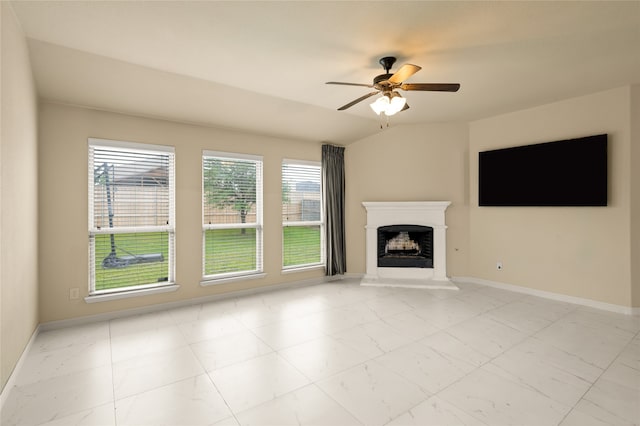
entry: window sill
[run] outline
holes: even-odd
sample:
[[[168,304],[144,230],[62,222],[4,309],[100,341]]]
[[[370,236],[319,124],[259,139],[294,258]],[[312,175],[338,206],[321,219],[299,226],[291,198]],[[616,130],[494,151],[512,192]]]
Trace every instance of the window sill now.
[[[233,282],[250,280],[259,279],[266,277],[266,273],[254,273],[256,274],[251,274],[230,276],[217,278],[205,278],[200,282],[200,286],[204,287],[222,284]]]
[[[169,284],[155,287],[140,289],[129,290],[120,292],[106,293],[90,295],[84,298],[86,303],[96,303],[116,300],[157,294],[177,291],[180,286],[176,284]]]
[[[317,264],[315,265],[304,266],[298,267],[294,267],[283,269],[281,272],[282,275],[288,274],[307,271],[314,270],[324,270],[326,265],[322,264]]]

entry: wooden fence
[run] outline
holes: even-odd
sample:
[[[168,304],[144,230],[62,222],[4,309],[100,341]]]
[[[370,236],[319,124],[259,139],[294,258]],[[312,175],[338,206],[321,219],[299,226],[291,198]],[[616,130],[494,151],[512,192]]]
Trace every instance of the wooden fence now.
[[[161,186],[120,186],[112,193],[113,227],[132,226],[156,226],[165,225],[169,219],[168,196],[168,188]],[[316,193],[298,193],[290,197],[289,202],[282,204],[282,221],[307,221],[320,219],[320,195]],[[105,186],[96,186],[94,190],[94,211],[95,225],[100,228],[109,228],[109,214]],[[211,206],[207,206],[204,216],[204,223],[217,224],[241,223],[240,213],[231,207],[223,208],[215,208]],[[246,223],[255,223],[256,217],[255,206],[252,206],[246,217]]]

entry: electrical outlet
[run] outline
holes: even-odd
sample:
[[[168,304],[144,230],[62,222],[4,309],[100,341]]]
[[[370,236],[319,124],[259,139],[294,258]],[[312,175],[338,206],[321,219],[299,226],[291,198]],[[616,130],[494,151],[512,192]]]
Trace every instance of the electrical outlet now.
[[[503,269],[503,265],[501,261],[498,261],[496,264],[496,268],[497,270],[501,270]]]
[[[69,291],[69,299],[71,300],[75,300],[79,299],[79,288],[70,288]]]

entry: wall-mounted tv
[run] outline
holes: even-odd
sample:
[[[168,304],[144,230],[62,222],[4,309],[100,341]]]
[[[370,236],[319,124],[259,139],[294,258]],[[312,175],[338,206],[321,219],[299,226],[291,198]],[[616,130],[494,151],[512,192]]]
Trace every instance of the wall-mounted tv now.
[[[607,206],[607,134],[602,134],[587,137],[479,152],[479,206]]]

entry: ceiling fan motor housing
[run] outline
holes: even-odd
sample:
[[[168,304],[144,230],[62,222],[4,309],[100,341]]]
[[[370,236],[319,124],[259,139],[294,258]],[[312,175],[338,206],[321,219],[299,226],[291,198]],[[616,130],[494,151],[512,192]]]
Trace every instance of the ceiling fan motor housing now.
[[[387,81],[393,74],[387,73],[388,74],[383,74],[379,75],[374,78],[373,83],[374,86],[383,81]]]
[[[380,90],[385,90],[387,84],[383,83],[384,84],[379,85],[379,83],[388,81],[393,75],[393,73],[390,73],[390,70],[395,62],[396,62],[396,58],[391,56],[380,58],[379,62],[381,66],[385,69],[385,74],[382,74],[375,77],[373,81],[373,85]]]

